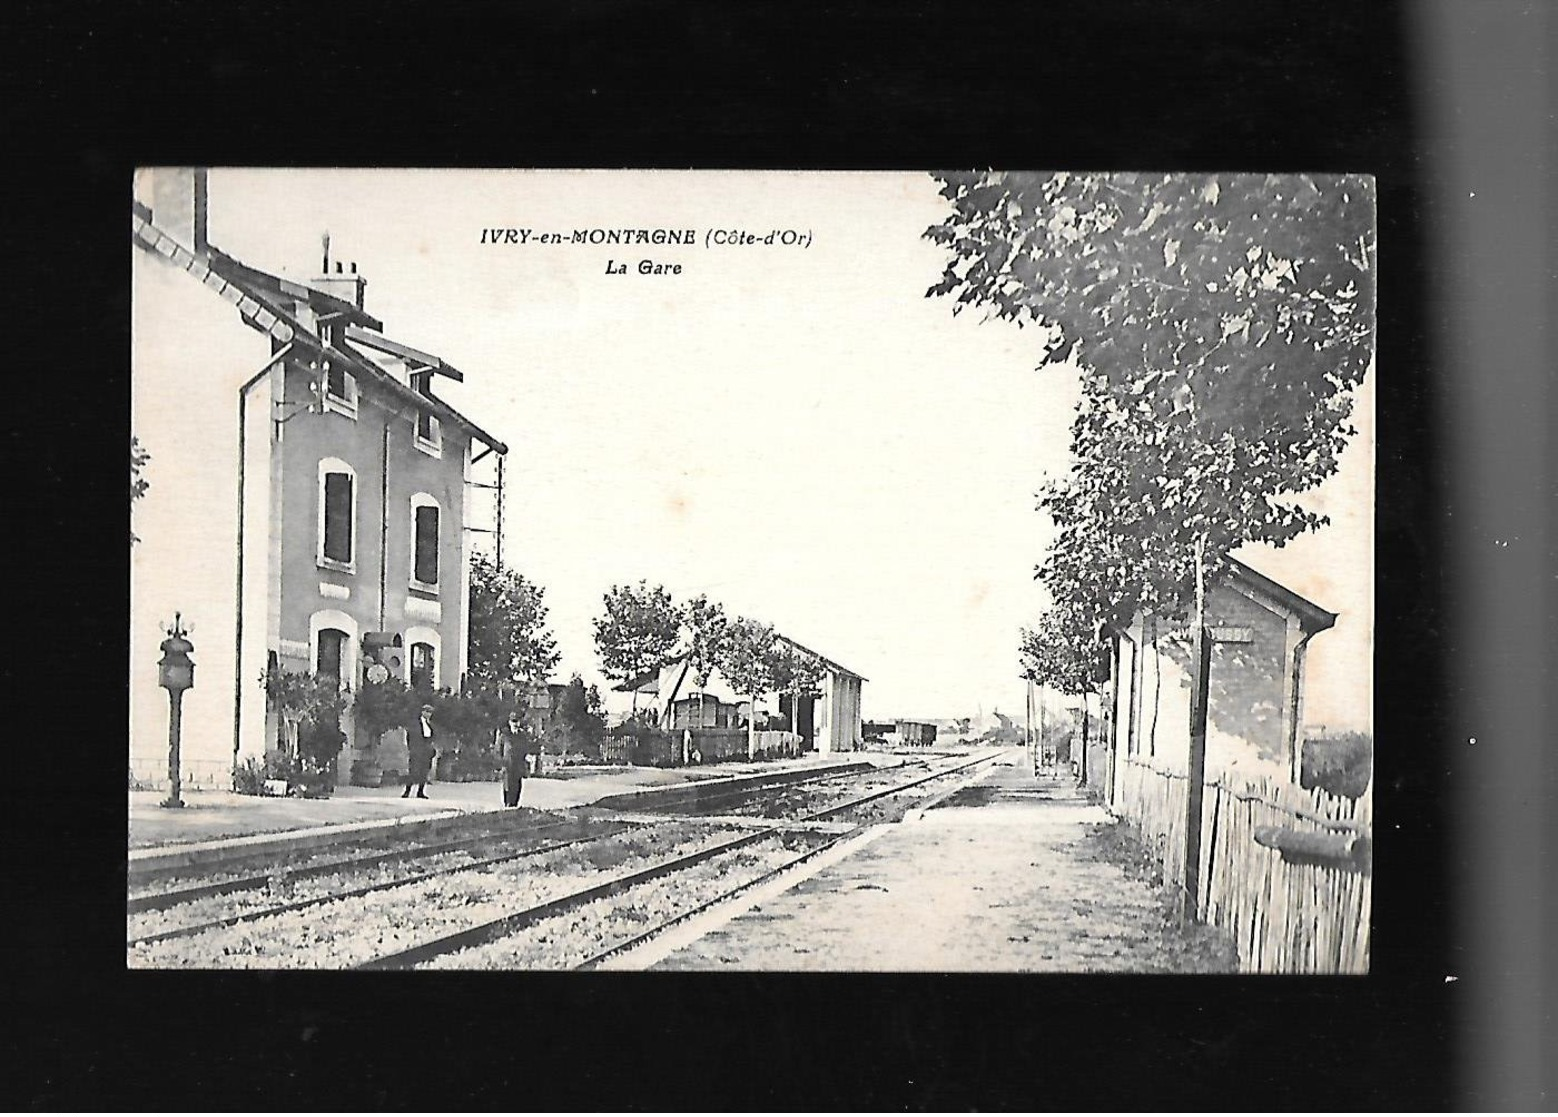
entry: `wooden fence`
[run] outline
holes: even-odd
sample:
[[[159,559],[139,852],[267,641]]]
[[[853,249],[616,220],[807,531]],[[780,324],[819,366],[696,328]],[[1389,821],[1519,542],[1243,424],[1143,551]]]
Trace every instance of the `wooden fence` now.
[[[1227,776],[1204,786],[1197,917],[1230,933],[1236,942],[1240,971],[1263,973],[1367,974],[1370,963],[1371,869],[1367,838],[1372,826],[1371,795],[1352,800],[1270,778],[1236,785]],[[1119,811],[1163,864],[1165,881],[1183,881],[1188,776],[1130,757],[1119,757],[1117,797]],[[1277,850],[1255,843],[1254,832],[1261,826],[1312,832],[1335,830],[1328,822],[1359,829],[1364,847],[1357,862],[1345,864],[1288,861]]]

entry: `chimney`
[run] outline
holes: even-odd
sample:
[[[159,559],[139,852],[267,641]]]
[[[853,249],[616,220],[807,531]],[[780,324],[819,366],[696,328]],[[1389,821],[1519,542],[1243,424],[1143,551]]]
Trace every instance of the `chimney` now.
[[[359,310],[363,309],[366,280],[357,273],[356,262],[350,262],[347,270],[343,270],[342,262],[338,260],[332,261],[330,254],[330,237],[327,231],[322,237],[322,273],[309,281],[309,286],[317,290],[351,303]]]
[[[134,197],[152,211],[152,223],[182,245],[198,254],[208,252],[207,227],[208,189],[207,168],[187,167],[153,167],[138,169],[134,182]]]

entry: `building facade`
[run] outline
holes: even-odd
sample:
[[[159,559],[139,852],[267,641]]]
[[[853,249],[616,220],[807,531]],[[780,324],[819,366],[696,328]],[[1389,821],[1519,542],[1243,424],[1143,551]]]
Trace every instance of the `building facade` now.
[[[275,748],[285,732],[266,702],[263,679],[268,670],[321,673],[351,690],[376,666],[415,686],[455,687],[465,671],[472,471],[474,463],[507,448],[435,395],[434,377],[464,380],[457,368],[389,338],[364,307],[366,281],[323,253],[319,275],[302,284],[250,267],[223,253],[206,239],[206,175],[195,168],[159,168],[138,172],[132,221],[132,429],[151,454],[148,491],[136,507],[131,566],[131,777],[153,786],[166,778],[166,702],[155,685],[160,625],[178,611],[195,626],[196,687],[184,696],[183,768],[191,786],[228,787],[233,764]],[[340,779],[365,755],[348,719],[349,748],[341,757]],[[403,743],[387,739],[377,759],[391,768]]]
[[[1334,625],[1337,616],[1239,561],[1233,559],[1227,576],[1207,589],[1206,622],[1212,643],[1208,688],[1206,763],[1208,775],[1230,770],[1299,780],[1302,761],[1305,651],[1310,638]],[[1101,722],[1092,733],[1087,768],[1089,781],[1111,795],[1113,762],[1119,755],[1138,756],[1183,772],[1188,766],[1191,684],[1190,635],[1183,625],[1140,614],[1114,640]]]

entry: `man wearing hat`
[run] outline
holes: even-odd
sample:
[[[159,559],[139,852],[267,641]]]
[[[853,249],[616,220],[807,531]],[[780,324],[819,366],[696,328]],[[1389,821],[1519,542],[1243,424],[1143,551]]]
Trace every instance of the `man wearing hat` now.
[[[505,807],[518,807],[527,760],[534,750],[533,737],[523,726],[520,714],[516,711],[511,711],[504,726],[498,730],[496,738],[497,750],[504,766],[503,802]]]
[[[409,797],[414,784],[417,788],[417,797],[426,799],[425,786],[435,754],[434,743],[435,735],[430,720],[435,708],[430,704],[424,704],[421,708],[418,722],[408,733],[408,769],[402,798]]]

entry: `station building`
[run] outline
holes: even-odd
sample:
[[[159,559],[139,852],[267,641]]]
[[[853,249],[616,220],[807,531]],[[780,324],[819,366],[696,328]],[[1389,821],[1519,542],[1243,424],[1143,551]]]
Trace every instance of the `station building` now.
[[[193,628],[195,686],[183,696],[182,775],[188,787],[228,788],[234,764],[276,746],[282,726],[267,704],[262,680],[268,669],[320,672],[349,690],[376,665],[412,684],[458,687],[466,665],[472,484],[477,462],[500,462],[508,448],[437,396],[434,379],[464,380],[453,365],[389,338],[365,306],[366,279],[331,258],[326,240],[318,276],[302,284],[243,264],[208,242],[208,176],[195,168],[152,168],[136,174],[132,220],[132,431],[151,455],[147,490],[132,512],[130,674],[130,776],[139,785],[160,786],[167,781],[168,700],[157,684],[159,645],[176,612]],[[348,716],[340,779],[363,757]]]

